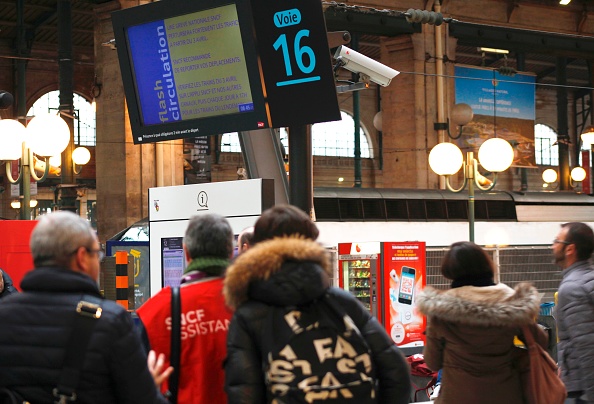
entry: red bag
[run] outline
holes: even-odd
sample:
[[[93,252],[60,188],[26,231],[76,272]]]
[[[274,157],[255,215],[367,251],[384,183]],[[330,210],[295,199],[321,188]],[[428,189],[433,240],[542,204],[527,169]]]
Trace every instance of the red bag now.
[[[419,399],[419,394],[424,398],[419,401],[426,401],[432,392],[437,380],[437,373],[428,368],[424,360],[424,356],[421,354],[415,354],[407,357],[406,359],[410,366],[411,370],[411,374],[412,394],[411,398],[412,402],[417,402]]]
[[[523,326],[523,332],[527,347],[529,360],[529,371],[525,372],[522,380],[526,398],[529,404],[563,404],[567,395],[566,389],[563,382],[558,375],[557,365],[549,355],[540,345],[536,343],[529,327]]]

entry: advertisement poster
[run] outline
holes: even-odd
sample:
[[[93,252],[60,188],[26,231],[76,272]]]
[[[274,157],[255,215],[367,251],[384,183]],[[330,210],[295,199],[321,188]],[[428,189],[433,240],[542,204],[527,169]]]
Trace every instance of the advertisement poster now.
[[[473,120],[464,126],[462,135],[458,141],[458,146],[463,150],[473,150],[477,152],[482,143],[490,138],[497,137],[507,140],[514,149],[514,158],[512,166],[521,167],[536,167],[534,152],[535,98],[535,75],[518,73],[513,76],[502,76],[497,70],[463,66],[455,66],[455,104],[464,103],[470,105],[474,114]]]
[[[417,311],[415,302],[416,296],[426,285],[426,265],[425,254],[426,248],[424,242],[386,242],[382,244],[384,302],[385,324],[387,332],[398,347],[421,347],[425,345],[425,335],[426,319]]]
[[[211,182],[211,162],[210,137],[203,136],[205,137],[185,138],[184,141],[184,150],[183,154],[184,160],[184,184],[195,184]]]
[[[114,240],[108,240],[106,247],[108,256],[114,256],[117,251],[125,251],[129,254],[129,258],[133,260],[134,276],[134,290],[135,300],[134,307],[137,309],[150,298],[149,247],[149,242],[124,241]]]

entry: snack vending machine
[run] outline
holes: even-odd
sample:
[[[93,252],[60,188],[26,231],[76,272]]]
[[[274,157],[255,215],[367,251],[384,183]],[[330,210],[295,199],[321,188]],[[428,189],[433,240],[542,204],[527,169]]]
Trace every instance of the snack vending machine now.
[[[394,342],[408,354],[420,352],[425,344],[425,332],[426,320],[416,309],[415,296],[426,286],[425,242],[367,242],[363,243],[338,243],[339,286],[352,294],[382,323]]]
[[[377,269],[379,261],[379,243],[341,243],[338,248],[339,278],[339,286],[352,294],[375,316],[379,318],[377,292]]]

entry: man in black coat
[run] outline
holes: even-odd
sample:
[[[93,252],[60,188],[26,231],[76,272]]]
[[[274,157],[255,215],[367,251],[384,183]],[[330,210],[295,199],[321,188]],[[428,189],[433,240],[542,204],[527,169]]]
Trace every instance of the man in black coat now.
[[[3,298],[0,310],[0,387],[9,387],[31,403],[53,403],[55,399],[54,390],[63,376],[62,367],[72,344],[71,335],[74,328],[80,325],[80,315],[76,311],[80,301],[100,303],[102,310],[96,318],[84,355],[78,384],[76,388],[77,402],[88,403],[167,403],[166,399],[159,392],[156,385],[169,375],[171,368],[162,373],[162,362],[155,363],[153,353],[149,365],[130,315],[124,308],[114,302],[102,300],[97,284],[103,254],[94,231],[85,219],[66,211],[46,214],[40,219],[31,236],[30,243],[35,269],[27,273],[21,283],[22,292]]]
[[[16,288],[14,287],[13,282],[9,275],[2,269],[0,267],[0,299],[9,295],[13,293],[17,293],[18,292]]]

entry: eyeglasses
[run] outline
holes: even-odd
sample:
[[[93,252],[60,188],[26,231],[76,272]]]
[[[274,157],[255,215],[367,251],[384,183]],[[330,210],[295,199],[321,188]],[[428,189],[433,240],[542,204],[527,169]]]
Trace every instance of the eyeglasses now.
[[[91,254],[93,253],[97,253],[99,261],[101,261],[104,259],[105,255],[104,251],[100,249],[92,249],[85,247],[84,247],[87,252]]]
[[[103,250],[99,249],[93,249],[86,247],[81,246],[81,247],[79,247],[70,254],[74,254],[82,247],[83,248],[90,254],[94,254],[95,252],[98,256],[100,262],[101,261],[103,260],[105,256],[105,252]]]
[[[553,242],[553,244],[558,244],[556,243],[567,245],[574,244],[570,242],[564,240],[554,239]]]

